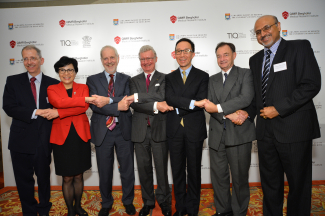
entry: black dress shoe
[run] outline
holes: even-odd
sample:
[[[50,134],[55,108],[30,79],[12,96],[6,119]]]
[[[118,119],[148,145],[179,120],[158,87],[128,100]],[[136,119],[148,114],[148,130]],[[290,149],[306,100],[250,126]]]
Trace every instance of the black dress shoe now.
[[[217,213],[214,215],[212,216],[233,216],[233,212],[231,210],[230,212],[222,213]]]
[[[175,216],[183,216],[187,214],[186,212],[181,212],[177,211],[172,215]]]
[[[130,205],[124,205],[126,213],[129,215],[135,215],[136,211],[134,205],[132,204],[128,204]]]
[[[147,216],[150,212],[150,210],[155,208],[155,205],[144,205],[142,209],[140,210],[139,215],[140,216]]]
[[[160,205],[162,212],[163,215],[166,216],[170,216],[172,215],[171,208],[170,204],[166,201],[160,204]]]
[[[98,214],[98,216],[108,216],[109,215],[109,211],[113,208],[111,207],[109,208],[101,208],[101,209]]]
[[[75,214],[77,214],[79,216],[88,216],[88,214],[82,207],[81,209],[81,205],[79,208],[76,208],[76,206],[74,206]]]

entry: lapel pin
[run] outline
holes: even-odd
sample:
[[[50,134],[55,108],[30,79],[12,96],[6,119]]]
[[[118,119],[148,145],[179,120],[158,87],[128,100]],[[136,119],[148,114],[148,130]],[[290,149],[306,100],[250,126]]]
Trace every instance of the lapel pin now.
[[[76,93],[77,92],[74,92],[74,96]]]

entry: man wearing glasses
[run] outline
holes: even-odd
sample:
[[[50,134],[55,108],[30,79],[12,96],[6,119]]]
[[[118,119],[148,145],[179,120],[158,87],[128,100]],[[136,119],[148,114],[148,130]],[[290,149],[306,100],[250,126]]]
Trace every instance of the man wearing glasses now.
[[[169,187],[167,171],[168,167],[168,148],[166,140],[166,122],[167,112],[173,110],[173,107],[168,106],[165,100],[165,74],[159,72],[154,68],[158,58],[154,49],[148,45],[140,47],[139,55],[140,63],[144,72],[130,79],[130,92],[135,103],[132,103],[131,106],[134,110],[132,121],[132,134],[131,138],[135,145],[135,150],[138,167],[140,181],[141,185],[142,197],[144,205],[138,215],[145,216],[149,214],[151,209],[155,208],[155,195],[164,216],[171,216],[171,209],[170,205],[171,195]],[[152,154],[154,159],[157,181],[157,188],[154,193],[152,158]]]
[[[7,115],[12,117],[12,123],[10,131],[8,148],[10,151],[15,179],[22,208],[23,215],[48,215],[52,204],[50,201],[50,168],[52,148],[50,142],[50,136],[52,125],[52,121],[47,120],[45,117],[55,115],[56,111],[52,109],[52,105],[48,102],[47,91],[47,87],[51,85],[59,83],[59,81],[45,75],[41,71],[41,66],[44,62],[44,58],[42,58],[41,51],[33,45],[28,45],[22,49],[23,62],[27,72],[7,77],[6,83],[3,96],[3,108]],[[37,177],[39,202],[34,197],[34,172]]]
[[[281,25],[275,16],[267,15],[259,18],[254,25],[257,39],[264,49],[252,56],[249,62],[254,78],[255,97],[251,107],[248,111],[250,118],[257,116],[256,123],[256,133],[258,144],[259,163],[262,187],[264,195],[263,202],[263,212],[264,216],[275,215],[282,215],[284,190],[284,172],[289,182],[289,193],[287,205],[287,216],[310,215],[311,203],[312,168],[312,139],[320,137],[319,125],[315,108],[312,100],[321,89],[321,77],[319,68],[309,41],[305,40],[286,41],[280,37]]]
[[[199,100],[207,99],[209,75],[205,72],[194,67],[191,62],[195,55],[195,50],[194,43],[190,40],[186,38],[182,38],[176,44],[175,50],[176,60],[180,67],[165,77],[166,83],[166,100],[167,104],[175,108],[175,110],[167,113],[167,141],[169,146],[176,204],[176,212],[174,216],[180,216],[188,214],[189,216],[198,215],[200,199],[201,179],[201,163],[203,142],[207,137],[205,114],[203,108],[200,108]],[[186,181],[186,165],[188,177]],[[186,183],[189,185],[186,190]]]
[[[89,94],[96,98],[90,106],[93,112],[91,119],[91,142],[95,144],[98,169],[100,181],[99,185],[102,201],[102,207],[98,215],[101,216],[108,216],[114,201],[112,194],[112,186],[114,155],[114,148],[120,165],[119,170],[121,178],[123,196],[122,200],[125,210],[128,215],[134,215],[136,212],[133,202],[134,196],[134,146],[131,140],[131,126],[132,116],[126,96],[129,95],[129,76],[121,73],[117,72],[117,68],[119,61],[119,56],[117,50],[111,46],[105,46],[100,50],[101,61],[105,71],[91,76],[87,78],[87,84],[89,88]]]

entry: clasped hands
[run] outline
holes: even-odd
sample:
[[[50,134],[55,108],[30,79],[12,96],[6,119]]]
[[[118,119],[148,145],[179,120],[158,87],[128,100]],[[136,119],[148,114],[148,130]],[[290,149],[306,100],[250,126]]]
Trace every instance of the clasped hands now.
[[[161,102],[157,102],[157,109],[161,112],[166,112],[174,110],[174,108],[173,107],[168,105],[166,102],[167,101],[163,101]],[[134,102],[134,95],[132,95],[127,97],[126,98],[126,99],[129,103],[129,105]]]
[[[246,111],[242,110],[237,110],[236,112],[226,115],[225,117],[231,120],[234,124],[238,125],[242,125],[248,117],[248,113]],[[217,113],[218,111],[217,105],[207,99],[204,99],[200,101],[195,101],[194,105],[201,108],[204,108],[207,112],[212,113]]]
[[[40,116],[49,120],[56,118],[59,116],[57,109],[53,108],[54,109],[49,108],[47,109],[37,109],[35,114],[36,116]]]

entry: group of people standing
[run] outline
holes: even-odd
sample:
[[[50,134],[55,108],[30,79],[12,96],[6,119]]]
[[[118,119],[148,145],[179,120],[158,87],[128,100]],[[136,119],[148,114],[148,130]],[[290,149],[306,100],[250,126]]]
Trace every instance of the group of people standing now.
[[[133,204],[134,194],[134,149],[138,167],[143,203],[139,216],[147,216],[157,200],[163,215],[171,216],[171,196],[167,172],[168,151],[170,155],[176,205],[174,216],[198,216],[200,200],[202,145],[208,134],[204,110],[210,114],[209,137],[211,178],[213,187],[216,216],[244,216],[247,212],[250,195],[248,177],[251,158],[252,141],[257,139],[261,182],[263,191],[263,212],[265,216],[282,215],[285,172],[290,188],[287,205],[287,216],[309,215],[311,206],[312,164],[312,139],[320,137],[319,125],[315,108],[312,100],[321,89],[320,71],[309,41],[305,40],[286,41],[280,37],[281,24],[275,16],[266,15],[257,19],[254,28],[258,42],[265,48],[250,58],[250,70],[233,65],[237,52],[233,43],[220,42],[215,49],[217,61],[221,71],[209,78],[209,74],[191,65],[195,54],[195,45],[190,39],[183,38],[176,42],[175,55],[179,68],[168,74],[158,72],[155,67],[158,57],[153,47],[146,45],[139,50],[139,59],[143,72],[132,78],[117,71],[120,56],[113,46],[104,46],[99,53],[105,70],[87,78],[86,85],[73,82],[79,69],[76,59],[63,56],[54,66],[61,82],[47,76],[41,72],[41,66],[44,62],[40,50],[32,44],[23,48],[22,55],[27,72],[7,77],[3,98],[3,109],[12,119],[9,140],[9,145],[16,182],[24,216],[49,215],[50,207],[50,166],[52,148],[56,174],[63,177],[62,189],[69,215],[89,215],[81,206],[84,180],[83,173],[91,167],[90,140],[96,147],[96,151],[102,207],[97,215],[108,216],[113,205],[112,188],[114,149],[117,156],[122,185],[122,202],[128,215],[137,214]],[[34,197],[34,172],[37,177],[39,202]],[[154,191],[152,157],[154,161],[157,178],[157,189]],[[93,112],[90,125],[85,113],[89,106]],[[230,171],[232,178],[232,193],[230,193]],[[254,121],[256,116],[256,129]]]

